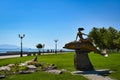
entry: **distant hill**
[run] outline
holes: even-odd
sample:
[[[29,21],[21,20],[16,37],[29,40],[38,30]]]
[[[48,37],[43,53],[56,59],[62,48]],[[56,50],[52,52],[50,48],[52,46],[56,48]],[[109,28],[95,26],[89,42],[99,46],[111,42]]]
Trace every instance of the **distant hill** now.
[[[1,46],[0,44],[0,49],[16,49],[21,48],[19,46],[7,44],[2,44]]]

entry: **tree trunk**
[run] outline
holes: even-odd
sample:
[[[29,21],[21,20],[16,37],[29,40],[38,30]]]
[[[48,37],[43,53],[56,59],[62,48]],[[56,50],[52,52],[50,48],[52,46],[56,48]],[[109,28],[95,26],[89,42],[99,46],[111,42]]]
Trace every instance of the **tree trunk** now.
[[[41,55],[41,52],[40,49],[38,55]]]
[[[94,70],[93,65],[92,65],[88,56],[88,53],[90,52],[87,51],[75,50],[74,59],[74,65],[77,70],[86,71],[90,70]]]

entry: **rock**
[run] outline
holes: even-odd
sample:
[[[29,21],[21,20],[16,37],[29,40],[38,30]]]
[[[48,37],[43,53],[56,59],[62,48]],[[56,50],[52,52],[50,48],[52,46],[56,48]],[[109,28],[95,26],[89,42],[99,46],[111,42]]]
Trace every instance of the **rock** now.
[[[45,72],[57,74],[61,74],[64,73],[60,70],[48,70]]]
[[[65,69],[60,70],[63,72],[67,72],[67,70]]]
[[[2,66],[1,68],[0,66],[0,71],[10,71],[12,69],[10,67],[6,66]]]
[[[85,71],[94,70],[94,68],[91,62],[90,61],[88,54],[90,52],[78,50],[75,50],[74,59],[74,65],[76,69],[76,70]]]
[[[27,64],[25,63],[20,63],[19,66],[27,66]]]
[[[6,75],[4,74],[2,75],[0,75],[0,79],[2,79],[6,77]]]
[[[35,69],[37,68],[33,65],[27,65],[27,68],[31,69]]]
[[[26,68],[27,66],[27,70],[36,71],[37,69],[37,67],[33,65],[27,65]]]
[[[11,67],[15,66],[15,64],[9,64],[6,66]]]

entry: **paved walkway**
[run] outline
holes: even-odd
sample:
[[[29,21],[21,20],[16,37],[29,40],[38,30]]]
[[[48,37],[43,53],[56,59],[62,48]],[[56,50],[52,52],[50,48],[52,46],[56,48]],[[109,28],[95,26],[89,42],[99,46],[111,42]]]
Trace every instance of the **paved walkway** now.
[[[89,74],[85,75],[82,75],[85,77],[90,80],[114,80],[109,77],[105,76],[104,76],[93,74]]]
[[[105,74],[107,74],[112,73],[108,70],[104,70],[103,68],[103,70],[89,71],[75,71],[71,72],[73,75],[78,74],[76,75],[81,75],[85,77],[89,80],[113,80],[115,79],[111,79],[111,78],[107,76],[102,76]],[[103,75],[100,75],[101,74]]]
[[[4,56],[0,56],[0,60],[1,59],[9,58],[20,57],[20,55],[6,55]],[[52,54],[56,54],[54,53],[41,53],[41,55]],[[27,54],[23,54],[23,56],[27,56]],[[61,53],[56,53],[59,54]]]
[[[5,56],[0,56],[0,60],[1,59],[9,58],[20,57],[20,55],[7,55]],[[24,55],[22,56],[26,56],[28,55]]]

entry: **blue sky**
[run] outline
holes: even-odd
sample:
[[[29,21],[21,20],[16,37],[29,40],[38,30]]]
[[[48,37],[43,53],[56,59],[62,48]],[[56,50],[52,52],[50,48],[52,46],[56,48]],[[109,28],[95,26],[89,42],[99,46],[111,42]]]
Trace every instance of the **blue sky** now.
[[[40,43],[45,44],[45,48],[49,48],[54,49],[54,40],[56,39],[60,40],[58,42],[58,48],[62,49],[61,48],[65,45],[63,44],[67,43],[67,42],[75,40],[76,35],[78,27],[83,27],[86,29],[82,32],[86,33],[90,33],[88,32],[94,27],[104,27],[108,28],[110,26],[114,27],[115,29],[120,30],[120,0],[0,0],[0,44],[7,44],[20,45],[20,40],[18,36],[18,34],[24,34],[26,35],[24,39],[23,40],[23,46],[33,48],[35,48],[36,44]]]

